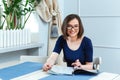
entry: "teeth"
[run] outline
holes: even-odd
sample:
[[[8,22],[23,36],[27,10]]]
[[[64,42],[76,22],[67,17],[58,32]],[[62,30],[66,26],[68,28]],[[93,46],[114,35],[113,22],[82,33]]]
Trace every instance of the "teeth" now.
[[[75,32],[70,32],[73,33]]]

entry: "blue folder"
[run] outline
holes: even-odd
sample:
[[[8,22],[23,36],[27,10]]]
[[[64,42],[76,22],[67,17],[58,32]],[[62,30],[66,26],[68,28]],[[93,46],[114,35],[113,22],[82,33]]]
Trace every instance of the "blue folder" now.
[[[1,69],[0,70],[0,78],[3,80],[10,80],[10,79],[18,77],[32,72],[42,69],[43,64],[32,62],[27,62],[23,63],[13,66]]]

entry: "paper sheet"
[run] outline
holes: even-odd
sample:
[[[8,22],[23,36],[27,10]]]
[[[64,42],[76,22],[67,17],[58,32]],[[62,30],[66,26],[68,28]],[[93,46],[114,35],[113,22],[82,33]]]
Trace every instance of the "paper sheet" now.
[[[72,72],[75,70],[71,67],[68,67],[64,66],[54,65],[51,70],[48,71],[48,73],[55,74],[65,74],[72,75]]]
[[[118,76],[114,79],[112,80],[120,80],[120,75]]]
[[[118,76],[120,75],[118,74],[112,73],[104,72],[102,73],[101,73],[98,75],[90,79],[91,80],[113,80]]]

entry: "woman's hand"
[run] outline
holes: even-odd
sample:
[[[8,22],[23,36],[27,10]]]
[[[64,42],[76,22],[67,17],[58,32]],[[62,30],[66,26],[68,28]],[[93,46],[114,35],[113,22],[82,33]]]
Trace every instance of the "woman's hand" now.
[[[56,59],[57,59],[59,54],[55,52],[53,52],[49,58],[47,60],[43,67],[43,71],[47,71],[50,70],[55,63]]]
[[[74,68],[81,68],[82,65],[80,61],[79,60],[78,58],[76,61],[72,63],[72,66],[74,66]]]
[[[52,65],[48,63],[45,63],[43,67],[43,71],[47,71],[51,69]]]
[[[85,66],[84,64],[83,66],[79,60],[78,58],[76,61],[72,63],[72,66],[74,66],[74,69],[81,69],[92,70],[93,68],[93,62],[86,62]]]

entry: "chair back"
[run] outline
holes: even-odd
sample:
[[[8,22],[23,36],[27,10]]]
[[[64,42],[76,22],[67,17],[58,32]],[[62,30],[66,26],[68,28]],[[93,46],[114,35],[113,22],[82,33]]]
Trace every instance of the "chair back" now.
[[[99,70],[102,60],[102,58],[100,57],[94,57],[93,61],[93,65],[94,69]]]
[[[31,56],[27,55],[23,55],[21,56],[20,57],[20,62],[28,62],[26,61],[34,62],[45,63],[48,57],[46,56]]]

